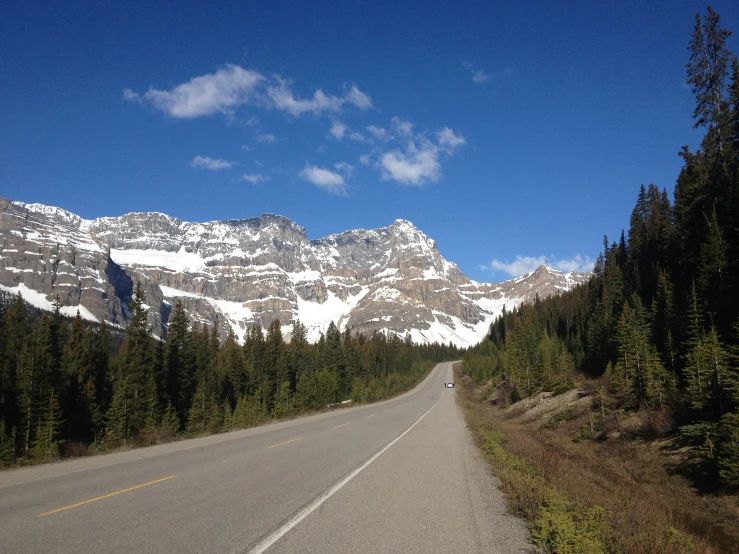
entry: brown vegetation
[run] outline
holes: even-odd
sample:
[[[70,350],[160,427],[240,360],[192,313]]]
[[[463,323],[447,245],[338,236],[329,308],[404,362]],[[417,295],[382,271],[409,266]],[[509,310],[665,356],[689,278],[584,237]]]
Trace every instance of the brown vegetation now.
[[[460,397],[468,422],[493,470],[499,476],[511,510],[529,521],[535,542],[552,552],[624,552],[706,553],[739,551],[739,497],[700,494],[692,481],[676,470],[685,466],[691,450],[679,447],[676,441],[660,437],[660,432],[671,427],[667,411],[627,415],[614,408],[600,413],[600,401],[593,385],[552,398],[546,394],[538,396],[539,402],[518,403],[510,407],[500,405],[485,387],[475,387],[471,379],[458,373]],[[614,405],[618,399],[608,398],[603,403]],[[554,406],[542,407],[549,399]]]

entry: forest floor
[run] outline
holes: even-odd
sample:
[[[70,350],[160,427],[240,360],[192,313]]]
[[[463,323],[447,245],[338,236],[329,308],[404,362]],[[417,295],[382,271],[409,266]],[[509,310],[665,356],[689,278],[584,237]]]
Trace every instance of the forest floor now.
[[[556,395],[543,393],[509,406],[503,405],[493,387],[477,387],[456,367],[460,393],[458,397],[466,415],[467,422],[494,474],[499,477],[511,512],[527,519],[535,542],[548,552],[692,553],[739,552],[739,496],[715,491],[706,492],[695,471],[688,473],[685,468],[694,468],[692,451],[669,432],[654,432],[671,427],[664,414],[631,413],[615,409],[619,399],[601,397],[594,383],[581,382],[581,387]]]

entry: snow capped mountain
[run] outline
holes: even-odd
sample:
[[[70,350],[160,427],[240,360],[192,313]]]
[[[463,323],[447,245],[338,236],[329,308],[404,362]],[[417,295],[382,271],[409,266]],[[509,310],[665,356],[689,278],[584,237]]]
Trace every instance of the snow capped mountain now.
[[[180,299],[193,323],[218,324],[224,335],[231,328],[241,341],[249,326],[258,323],[265,327],[277,317],[288,335],[296,319],[307,326],[310,340],[316,340],[333,320],[341,330],[368,333],[378,331],[395,333],[422,342],[451,342],[465,347],[479,342],[504,305],[508,310],[539,295],[543,297],[587,281],[590,274],[561,272],[542,266],[530,274],[502,283],[477,283],[467,278],[456,265],[441,257],[434,241],[409,222],[401,219],[382,229],[348,231],[316,240],[307,240],[305,229],[285,217],[269,214],[249,219],[191,223],[159,213],[130,213],[122,216],[85,220],[63,209],[0,199],[0,289],[23,293],[25,299],[46,310],[57,294],[68,312],[125,326],[124,308],[136,281],[140,281],[147,295],[151,323],[157,335],[163,336],[173,304]]]

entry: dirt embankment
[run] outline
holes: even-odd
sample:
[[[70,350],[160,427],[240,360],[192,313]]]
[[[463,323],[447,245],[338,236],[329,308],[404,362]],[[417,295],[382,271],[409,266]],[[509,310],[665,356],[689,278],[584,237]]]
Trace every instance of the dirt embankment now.
[[[539,545],[548,552],[635,552],[694,553],[739,552],[739,496],[726,494],[703,494],[684,470],[690,461],[690,450],[679,447],[668,431],[671,422],[665,412],[635,413],[623,410],[618,398],[611,398],[593,382],[559,394],[543,392],[506,407],[496,392],[488,387],[476,387],[458,371],[457,379],[468,422],[495,473],[500,477],[512,511],[526,518]]]

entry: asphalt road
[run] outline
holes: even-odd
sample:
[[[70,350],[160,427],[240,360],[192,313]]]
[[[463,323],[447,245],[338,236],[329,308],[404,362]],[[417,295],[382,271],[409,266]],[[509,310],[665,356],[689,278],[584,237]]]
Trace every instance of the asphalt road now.
[[[443,382],[452,380],[451,362],[438,365],[424,382],[402,397],[376,404],[345,409],[256,428],[147,448],[0,473],[0,552],[435,552],[525,552],[528,548],[524,524],[506,514],[503,500],[475,449],[455,400],[455,389],[444,389]]]

